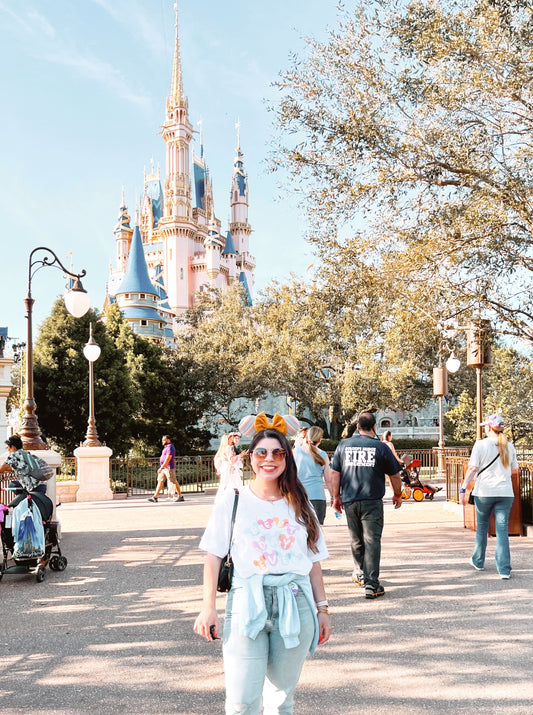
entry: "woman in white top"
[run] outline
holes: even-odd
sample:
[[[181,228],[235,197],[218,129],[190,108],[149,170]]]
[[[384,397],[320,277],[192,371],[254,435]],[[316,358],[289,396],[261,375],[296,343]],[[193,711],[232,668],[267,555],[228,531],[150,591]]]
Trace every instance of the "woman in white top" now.
[[[220,445],[214,459],[215,470],[220,477],[220,482],[215,501],[218,502],[223,492],[229,487],[232,494],[235,488],[240,489],[242,486],[242,461],[244,453],[238,454],[235,445],[235,437],[236,433],[227,433],[222,436]]]
[[[390,430],[386,430],[381,437],[381,441],[383,442],[390,448],[398,462],[402,463],[396,451],[392,441],[392,434]]]
[[[472,491],[475,502],[477,527],[474,551],[469,563],[477,570],[484,569],[490,515],[495,515],[496,537],[495,559],[497,569],[502,579],[510,579],[511,567],[508,532],[508,520],[514,497],[511,477],[520,474],[514,447],[503,434],[504,420],[501,415],[493,414],[483,424],[488,438],[476,441],[472,450],[467,471],[460,492],[460,503],[464,505],[466,498],[466,490],[474,478],[475,485]]]
[[[260,712],[262,702],[266,713],[292,713],[294,693],[305,658],[318,644],[328,640],[331,628],[320,563],[328,554],[320,527],[297,475],[296,467],[290,446],[283,433],[268,427],[257,433],[250,444],[250,458],[255,479],[240,490],[231,548],[234,565],[233,581],[227,600],[223,639],[223,650],[226,687],[226,715],[254,715]],[[204,591],[203,606],[193,629],[208,640],[218,637],[219,621],[216,609],[216,588],[221,561],[228,550],[234,491],[228,489],[215,506],[199,546],[207,552],[204,570]]]

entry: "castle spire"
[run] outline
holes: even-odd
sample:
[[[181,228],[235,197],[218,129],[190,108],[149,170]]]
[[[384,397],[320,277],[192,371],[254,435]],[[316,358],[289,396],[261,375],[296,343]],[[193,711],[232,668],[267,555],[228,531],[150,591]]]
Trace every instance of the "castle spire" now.
[[[179,43],[178,24],[178,7],[177,2],[174,4],[175,12],[175,42],[171,89],[169,97],[167,99],[167,109],[171,109],[180,107],[184,109],[187,105],[187,100],[184,93],[183,85],[181,64]]]

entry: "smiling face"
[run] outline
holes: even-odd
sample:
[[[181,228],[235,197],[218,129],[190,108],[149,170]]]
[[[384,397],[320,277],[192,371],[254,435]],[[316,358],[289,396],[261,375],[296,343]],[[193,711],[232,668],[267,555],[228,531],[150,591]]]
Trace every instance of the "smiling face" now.
[[[281,457],[279,450],[283,451],[283,447],[279,441],[275,438],[264,437],[255,444],[254,449],[250,456],[252,468],[257,478],[267,481],[273,481],[278,479],[282,475],[286,468],[286,456]],[[256,454],[254,450],[266,450],[266,456],[263,458]]]

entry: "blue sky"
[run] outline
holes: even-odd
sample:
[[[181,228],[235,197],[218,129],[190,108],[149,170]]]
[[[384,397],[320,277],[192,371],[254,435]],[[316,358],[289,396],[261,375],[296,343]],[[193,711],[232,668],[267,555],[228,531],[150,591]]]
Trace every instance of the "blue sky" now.
[[[47,245],[69,266],[71,250],[74,271],[88,270],[84,283],[96,308],[102,305],[110,263],[114,258],[114,229],[123,187],[131,216],[143,185],[143,170],[152,160],[165,171],[165,147],[159,132],[170,84],[174,37],[174,3],[163,0],[0,0],[0,75],[3,99],[0,126],[2,284],[0,321],[14,338],[25,339],[24,300],[27,287],[28,256],[33,248]],[[323,37],[326,28],[336,26],[337,0],[300,0],[263,2],[182,0],[179,4],[180,42],[184,84],[192,125],[202,118],[205,151],[213,182],[216,213],[226,229],[229,216],[229,191],[236,140],[235,121],[241,120],[241,140],[250,187],[251,250],[257,259],[256,291],[275,278],[284,279],[293,271],[302,276],[314,259],[303,237],[306,228],[294,198],[279,191],[279,176],[268,174],[266,160],[273,131],[272,118],[264,101],[277,93],[270,86],[280,71],[289,67],[289,53],[302,51],[304,35]],[[64,283],[61,273],[46,267],[32,279],[35,327],[47,316]]]

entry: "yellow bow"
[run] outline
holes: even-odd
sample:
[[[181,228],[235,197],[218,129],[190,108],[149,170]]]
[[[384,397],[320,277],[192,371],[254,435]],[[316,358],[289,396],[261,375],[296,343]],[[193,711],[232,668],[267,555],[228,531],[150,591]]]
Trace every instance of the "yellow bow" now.
[[[287,426],[283,417],[276,413],[273,417],[272,423],[269,422],[264,411],[256,416],[254,423],[255,429],[258,432],[267,429],[274,429],[285,435],[287,430]]]

